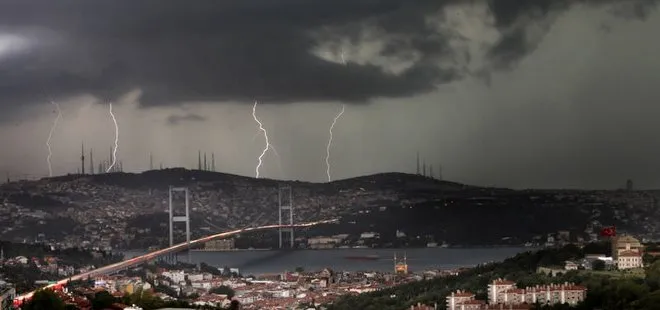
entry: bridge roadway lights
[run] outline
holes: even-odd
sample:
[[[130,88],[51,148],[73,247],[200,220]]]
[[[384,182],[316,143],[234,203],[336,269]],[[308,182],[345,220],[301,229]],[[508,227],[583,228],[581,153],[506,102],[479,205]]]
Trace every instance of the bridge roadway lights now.
[[[96,276],[108,274],[119,268],[127,268],[147,262],[157,257],[189,248],[191,246],[200,245],[212,240],[229,237],[244,232],[266,230],[285,227],[298,228],[315,226],[321,224],[332,223],[336,223],[338,219],[318,221],[300,224],[282,225],[269,225],[257,227],[252,227],[230,231],[208,236],[184,243],[178,244],[168,248],[158,250],[117,263],[102,267],[58,281],[58,284],[65,284],[70,280],[82,280]],[[35,291],[31,291],[16,297],[15,300],[24,300],[31,297]],[[52,287],[51,284],[45,287]]]

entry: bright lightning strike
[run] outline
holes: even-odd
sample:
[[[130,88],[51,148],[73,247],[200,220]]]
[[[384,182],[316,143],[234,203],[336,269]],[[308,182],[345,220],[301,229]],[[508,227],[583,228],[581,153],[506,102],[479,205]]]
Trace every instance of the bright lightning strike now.
[[[116,163],[116,156],[118,147],[119,137],[119,129],[117,121],[113,112],[112,105],[111,101],[109,104],[109,112],[114,123],[115,129],[115,137],[112,161],[111,165],[107,168],[106,172],[110,172],[112,170]]]
[[[46,144],[48,151],[47,161],[49,172],[49,176],[52,177],[53,175],[52,165],[51,161],[52,153],[50,142],[51,142],[52,136],[56,128],[58,123],[62,116],[62,114],[59,106],[55,101],[51,101],[51,105],[52,103],[56,108],[58,114],[54,121],[49,133],[48,138],[46,142]]]
[[[341,110],[335,117],[329,129],[329,138],[328,143],[326,149],[326,159],[325,157],[326,165],[326,172],[328,180],[328,182],[331,182],[332,180],[330,172],[331,168],[330,161],[330,150],[332,145],[333,137],[333,129],[336,124],[337,120],[342,116],[345,110],[345,105],[342,105],[342,109]]]
[[[252,115],[254,119],[258,124],[259,125],[259,129],[263,132],[265,139],[266,145],[261,154],[258,158],[258,164],[255,169],[256,174],[256,178],[260,178],[260,174],[259,171],[262,165],[263,161],[263,157],[266,153],[270,147],[269,139],[268,136],[267,132],[264,128],[262,123],[259,120],[256,115],[256,108],[258,103],[259,102],[255,101],[252,111]]]

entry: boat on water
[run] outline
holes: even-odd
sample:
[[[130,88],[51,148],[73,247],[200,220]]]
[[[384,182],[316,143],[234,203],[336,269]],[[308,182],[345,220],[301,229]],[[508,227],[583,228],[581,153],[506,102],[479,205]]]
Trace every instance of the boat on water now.
[[[350,260],[363,260],[367,261],[372,260],[377,260],[381,257],[377,255],[363,255],[361,256],[346,256],[343,258]]]

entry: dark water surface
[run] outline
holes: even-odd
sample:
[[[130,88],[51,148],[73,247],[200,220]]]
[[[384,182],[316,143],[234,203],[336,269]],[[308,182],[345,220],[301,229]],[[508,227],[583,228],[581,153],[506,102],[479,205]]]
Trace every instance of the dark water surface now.
[[[497,248],[428,248],[406,249],[341,249],[280,251],[276,250],[260,251],[205,252],[195,251],[190,252],[192,264],[203,262],[213,266],[239,268],[242,274],[257,274],[278,273],[286,271],[292,271],[298,266],[310,271],[319,270],[328,267],[336,270],[353,271],[393,271],[393,257],[395,252],[399,258],[406,254],[410,272],[432,269],[451,269],[461,267],[467,267],[493,261],[500,261],[522,252],[534,250],[530,248],[506,247]],[[344,257],[351,256],[369,256],[376,255],[380,258],[376,260],[349,260]],[[147,252],[144,251],[127,251],[123,253],[127,259]],[[188,253],[179,253],[179,261],[187,262]]]

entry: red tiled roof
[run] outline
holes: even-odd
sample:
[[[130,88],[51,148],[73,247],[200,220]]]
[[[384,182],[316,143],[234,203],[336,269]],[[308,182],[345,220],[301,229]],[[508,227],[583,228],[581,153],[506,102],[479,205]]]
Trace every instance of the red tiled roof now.
[[[481,305],[485,304],[485,301],[481,300],[469,300],[467,301],[463,301],[465,302],[458,303],[458,305]]]
[[[467,291],[456,291],[458,292],[454,292],[449,296],[458,297],[471,297],[475,296],[475,294]]]
[[[492,284],[497,285],[511,285],[515,284],[515,282],[507,280],[496,280],[492,282],[494,283]]]

